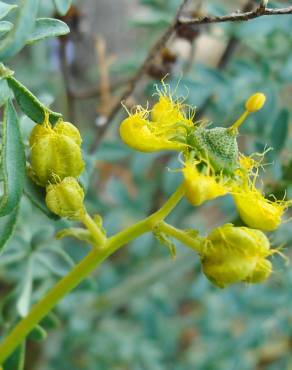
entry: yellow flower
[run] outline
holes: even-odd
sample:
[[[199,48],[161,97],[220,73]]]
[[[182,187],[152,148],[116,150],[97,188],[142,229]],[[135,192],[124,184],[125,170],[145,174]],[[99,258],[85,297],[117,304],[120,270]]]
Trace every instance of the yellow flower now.
[[[163,91],[158,91],[159,97],[159,101],[155,104],[151,110],[144,109],[140,106],[137,106],[134,114],[129,113],[129,117],[122,121],[120,128],[120,135],[123,141],[129,146],[139,151],[146,152],[151,152],[165,150],[170,150],[183,151],[187,146],[186,142],[188,133],[194,126],[192,119],[194,117],[186,117],[183,103],[178,99],[174,99],[171,94],[168,86],[162,81],[163,85]]]
[[[213,230],[207,237],[204,245],[200,253],[202,266],[205,275],[216,285],[222,288],[230,284],[243,281],[254,283],[266,280],[272,272],[272,267],[270,262],[265,258],[274,253],[270,248],[270,244],[268,239],[261,231],[252,229],[245,227],[235,227],[231,224],[227,224]]]
[[[224,181],[221,176],[212,175],[212,171],[209,167],[208,174],[203,174],[199,172],[195,164],[189,164],[187,163],[183,169],[184,182],[186,191],[186,197],[193,206],[198,206],[207,201],[227,194],[228,190]]]
[[[164,150],[174,150],[179,151],[183,150],[187,145],[176,140],[176,137],[178,133],[176,128],[159,126],[157,122],[147,120],[148,112],[140,107],[134,114],[132,114],[121,123],[120,128],[120,136],[125,143],[132,148],[144,152],[152,152]]]
[[[249,226],[258,229],[266,231],[272,231],[278,228],[281,223],[282,217],[284,212],[291,203],[288,201],[271,201],[267,199],[252,185],[252,189],[247,189],[238,187],[234,189],[233,197],[240,216],[243,221]]]
[[[56,183],[50,184],[46,187],[46,203],[48,208],[54,213],[61,217],[65,217],[74,220],[80,220],[84,216],[85,212],[85,208],[83,203],[84,199],[84,192],[82,188],[76,179],[72,177],[66,177],[61,181],[55,176]]]

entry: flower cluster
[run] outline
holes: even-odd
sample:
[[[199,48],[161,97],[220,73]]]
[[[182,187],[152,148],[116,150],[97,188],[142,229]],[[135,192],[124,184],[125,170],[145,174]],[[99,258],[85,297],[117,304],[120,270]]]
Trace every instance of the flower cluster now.
[[[185,196],[192,205],[198,206],[208,201],[227,194],[231,194],[242,220],[248,227],[235,227],[229,224],[215,230],[206,239],[200,253],[203,270],[208,278],[219,286],[224,286],[238,281],[257,282],[264,280],[269,276],[272,270],[270,262],[265,258],[274,253],[269,248],[269,242],[262,231],[271,231],[277,229],[281,223],[283,214],[290,204],[290,201],[266,199],[261,189],[256,188],[263,155],[244,156],[239,152],[237,143],[238,129],[250,113],[256,112],[262,108],[265,102],[265,95],[261,93],[255,93],[246,102],[244,112],[234,124],[227,128],[223,127],[208,128],[207,124],[194,121],[195,110],[185,104],[182,99],[176,99],[172,96],[169,88],[164,84],[157,103],[153,105],[152,109],[145,109],[140,106],[136,107],[120,125],[120,134],[123,141],[129,146],[138,151],[147,152],[166,150],[174,150],[180,152],[180,157],[183,164],[182,173],[184,178]]]
[[[38,185],[46,188],[46,203],[49,209],[54,213],[62,217],[79,220],[85,215],[85,209],[83,203],[84,197],[84,193],[76,178],[81,174],[84,168],[84,162],[82,158],[81,147],[81,137],[77,128],[73,125],[60,119],[54,127],[51,126],[48,114],[46,114],[44,122],[36,125],[33,129],[31,133],[29,142],[31,151],[31,163],[29,171],[31,177]]]

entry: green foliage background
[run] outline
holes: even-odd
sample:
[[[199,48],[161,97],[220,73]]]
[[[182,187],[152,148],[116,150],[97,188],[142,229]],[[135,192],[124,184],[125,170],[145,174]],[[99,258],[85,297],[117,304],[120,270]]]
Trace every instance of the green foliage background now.
[[[108,260],[89,278],[59,304],[54,314],[41,324],[43,328],[51,329],[45,342],[39,329],[27,343],[26,369],[35,370],[195,370],[291,370],[292,317],[290,308],[292,279],[291,266],[278,256],[274,256],[275,272],[267,283],[254,286],[240,285],[221,290],[212,286],[200,272],[200,267],[195,255],[178,245],[177,258],[173,262],[168,251],[149,235],[145,235]],[[225,44],[231,37],[237,40],[237,48],[225,69],[196,61],[183,73],[187,61],[179,56],[168,82],[177,88],[177,95],[187,96],[188,103],[199,107],[207,103],[203,116],[217,125],[230,125],[242,111],[243,102],[252,92],[261,91],[267,95],[266,108],[249,119],[243,127],[240,140],[241,150],[247,153],[264,150],[267,144],[275,149],[267,154],[264,178],[266,192],[282,198],[287,189],[288,198],[292,196],[291,117],[292,85],[292,16],[274,16],[238,24],[226,24],[203,28],[201,35],[209,35]],[[100,213],[104,218],[104,225],[109,235],[145,216],[158,207],[175,189],[180,181],[179,164],[177,156],[172,154],[142,154],[134,152],[121,143],[116,130],[126,112],[120,111],[95,153],[89,154],[93,136],[98,134],[95,124],[97,97],[86,101],[80,100],[75,105],[76,123],[84,138],[84,152],[89,166],[82,180],[88,189],[86,200],[89,211]],[[72,239],[55,241],[55,232],[68,224],[65,220],[52,221],[24,197],[21,202],[15,235],[9,240],[0,259],[1,326],[3,334],[16,319],[26,314],[31,304],[37,299],[89,251],[86,246]],[[54,111],[62,112],[66,120],[72,108],[67,102],[62,73],[58,61],[60,42],[55,39],[26,47],[18,54],[6,62],[16,72],[15,76],[34,92],[43,103],[52,105]],[[144,16],[125,20],[124,31],[135,35],[136,41],[111,66],[111,77],[114,82],[135,73],[149,48],[173,17],[181,1],[139,0]],[[184,200],[169,218],[171,223],[184,228],[198,228],[203,233],[224,222],[240,223],[231,199],[224,197],[195,209]],[[74,82],[77,87],[87,87],[99,79],[100,72],[88,49],[88,56],[83,49],[82,59],[89,60]],[[285,245],[284,253],[289,256],[292,237],[291,224],[285,223],[271,236],[274,245]],[[160,83],[148,77],[143,79],[136,92],[136,99],[141,105],[153,99],[154,83]],[[223,14],[235,9],[235,3],[208,1],[204,4],[204,10],[212,14]],[[45,0],[35,9],[40,17],[52,17],[55,11],[54,2]],[[30,131],[34,124],[29,118],[20,114],[20,125],[26,146]],[[70,42],[74,49],[71,73],[80,58],[76,32],[73,28]],[[14,23],[12,9],[4,25],[0,23],[0,35]],[[54,0],[61,14],[66,12],[70,1]],[[9,92],[5,81],[0,82],[0,103]],[[270,2],[272,6],[292,5],[289,1]],[[76,4],[81,14],[85,1],[80,1]],[[37,34],[33,33],[29,40],[33,41]]]

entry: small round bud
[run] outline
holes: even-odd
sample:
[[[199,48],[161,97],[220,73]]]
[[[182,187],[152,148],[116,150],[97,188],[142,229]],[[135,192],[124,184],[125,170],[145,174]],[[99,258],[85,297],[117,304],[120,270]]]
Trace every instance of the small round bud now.
[[[270,263],[266,261],[266,257],[273,253],[270,249],[269,241],[265,235],[261,231],[244,227],[235,227],[230,224],[219,227],[210,233],[207,238],[204,246],[201,252],[201,259],[203,270],[206,275],[213,283],[222,288],[230,284],[242,281],[253,282],[259,282],[267,279],[271,271]]]
[[[85,212],[84,203],[83,205],[84,197],[84,191],[75,178],[71,177],[67,177],[58,183],[48,185],[46,188],[46,203],[48,208],[54,213],[61,217],[68,218],[74,220],[80,220],[84,216]]]
[[[78,177],[84,169],[84,160],[83,162],[80,146],[81,139],[78,130],[72,125],[67,123],[61,122],[54,129],[49,125],[36,125],[32,131],[30,138],[31,156],[31,170],[33,178],[39,185],[46,186],[49,181],[53,181],[53,176],[57,175],[61,180],[67,176]]]
[[[80,133],[77,127],[72,124],[69,122],[65,122],[61,120],[54,126],[54,130],[57,134],[64,135],[71,138],[71,139],[75,141],[75,143],[79,146],[81,146],[82,140]]]
[[[251,113],[251,112],[255,112],[261,109],[265,103],[266,98],[264,94],[262,93],[256,93],[249,97],[250,98],[246,101],[245,106],[246,110]]]

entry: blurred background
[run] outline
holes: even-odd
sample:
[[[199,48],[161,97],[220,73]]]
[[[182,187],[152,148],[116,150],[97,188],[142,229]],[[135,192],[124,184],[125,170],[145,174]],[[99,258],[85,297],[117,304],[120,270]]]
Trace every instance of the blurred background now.
[[[43,325],[50,329],[47,339],[41,342],[28,340],[25,370],[292,370],[292,267],[278,255],[273,257],[275,270],[269,281],[261,285],[238,285],[222,290],[211,285],[202,273],[196,255],[178,244],[177,257],[173,261],[168,250],[148,233],[122,249],[103,264],[96,272],[60,303]],[[121,97],[153,45],[174,18],[181,0],[91,0],[75,1],[64,17],[57,14],[52,1],[42,0],[38,16],[54,16],[66,22],[72,31],[69,35],[42,42],[26,48],[8,65],[16,72],[15,76],[35,93],[42,101],[51,106],[79,128],[84,139],[83,147],[88,169],[81,179],[87,188],[86,200],[89,212],[102,214],[107,234],[113,234],[157,209],[175,189],[181,180],[180,172],[173,171],[180,167],[176,153],[140,154],[126,147],[119,139],[118,125],[126,115],[125,109],[119,109]],[[262,91],[268,96],[264,109],[248,119],[241,129],[240,150],[246,153],[262,152],[268,147],[274,148],[266,154],[266,165],[263,175],[265,192],[282,198],[287,194],[292,199],[292,140],[291,136],[292,86],[292,15],[261,18],[243,23],[230,23],[178,28],[162,50],[148,65],[136,82],[134,92],[123,102],[129,107],[135,104],[145,105],[154,101],[155,84],[168,74],[167,82],[175,88],[177,96],[184,96],[189,104],[197,107],[197,119],[206,119],[220,126],[229,126],[242,112],[245,99],[253,92]],[[5,328],[16,315],[24,315],[32,303],[40,298],[48,288],[69,271],[89,250],[85,245],[69,238],[61,241],[54,240],[56,231],[67,226],[66,221],[51,221],[24,198],[16,232],[0,260],[1,326]],[[231,198],[227,196],[194,208],[184,200],[167,220],[178,227],[199,229],[202,234],[226,222],[241,224]],[[182,14],[195,16],[204,14],[223,15],[239,9],[248,10],[259,4],[254,0],[203,1],[189,0]],[[289,256],[292,237],[291,223],[284,223],[271,237],[274,246],[283,246],[285,255]],[[23,115],[21,125],[26,142],[34,123]],[[291,1],[270,1],[269,6],[280,7],[292,5]]]

